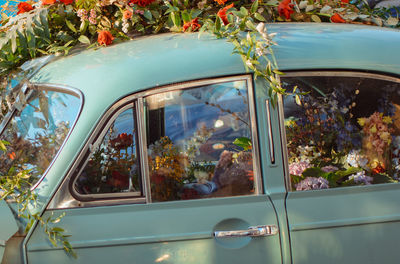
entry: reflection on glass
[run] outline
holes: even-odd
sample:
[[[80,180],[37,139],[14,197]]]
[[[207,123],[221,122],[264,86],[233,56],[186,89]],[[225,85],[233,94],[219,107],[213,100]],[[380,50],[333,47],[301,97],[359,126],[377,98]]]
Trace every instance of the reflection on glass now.
[[[98,194],[111,193],[134,192],[141,196],[141,189],[138,169],[138,163],[136,151],[136,143],[134,119],[134,110],[131,108],[121,113],[111,126],[102,141],[99,147],[95,149],[85,167],[75,183],[75,190],[81,194]]]
[[[293,78],[285,77],[283,83],[288,91],[297,85],[297,91],[305,93],[297,97],[291,96],[286,98],[284,102],[286,135],[288,144],[289,164],[289,172],[291,176],[292,185],[297,191],[383,183],[398,182],[400,174],[400,85],[388,81],[351,77],[301,77]]]
[[[80,100],[75,96],[59,92],[38,90],[29,90],[27,103],[22,111],[17,111],[7,125],[0,139],[7,143],[7,152],[0,155],[0,171],[1,175],[12,175],[23,170],[29,170],[31,184],[34,184],[43,174],[49,166],[63,143],[78,113],[80,105]]]
[[[148,148],[152,201],[165,201],[241,195],[254,194],[253,165],[247,89],[245,81],[230,82],[158,94],[145,98]]]

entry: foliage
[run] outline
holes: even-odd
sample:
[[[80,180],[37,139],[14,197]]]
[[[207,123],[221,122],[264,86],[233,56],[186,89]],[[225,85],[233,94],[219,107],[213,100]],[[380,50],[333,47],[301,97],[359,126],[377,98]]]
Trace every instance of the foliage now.
[[[66,252],[72,256],[76,257],[76,255],[68,240],[69,235],[65,235],[65,230],[59,227],[53,225],[60,222],[60,221],[65,214],[63,213],[57,216],[52,215],[45,219],[38,213],[33,213],[29,207],[37,208],[37,195],[30,189],[31,185],[29,170],[25,170],[17,172],[12,168],[7,176],[2,176],[0,180],[0,188],[2,191],[0,199],[13,199],[18,206],[17,209],[17,216],[24,219],[27,221],[24,232],[27,233],[36,222],[42,227],[52,245],[56,247],[60,243]],[[0,148],[4,153],[6,150],[5,146],[7,142],[1,140]]]
[[[280,21],[301,21],[374,24],[379,26],[400,27],[398,18],[390,15],[387,9],[372,10],[362,1],[350,5],[347,0],[299,1],[284,0],[280,3],[276,0],[245,0],[237,1],[217,0],[97,0],[64,0],[56,1],[44,0],[40,2],[27,2],[19,7],[17,16],[8,16],[4,11],[1,16],[0,39],[0,92],[7,87],[9,91],[14,85],[12,81],[19,67],[29,60],[45,55],[64,55],[87,48],[94,48],[131,39],[137,36],[165,32],[186,32],[197,31],[210,33],[219,38],[224,38],[233,44],[233,52],[240,55],[246,68],[254,73],[256,77],[264,79],[269,85],[269,95],[275,102],[278,94],[286,94],[277,77],[280,73],[271,47],[275,44],[272,40],[274,35],[267,32],[265,22]],[[35,221],[42,225],[52,244],[62,243],[66,251],[74,254],[62,229],[51,225],[58,222],[61,217],[42,219],[39,214],[30,214],[28,208],[31,203],[35,206],[36,195],[29,189],[20,187],[29,183],[29,171],[23,171],[3,177],[0,188],[4,191],[2,198],[14,197],[20,206],[19,215],[28,219],[28,230]],[[180,167],[178,150],[165,138],[160,151],[168,151],[169,161],[152,160],[150,163],[155,169],[166,162],[171,166]],[[2,96],[3,114],[14,101],[12,92],[9,97]],[[234,143],[246,151],[252,147],[245,138],[240,138]],[[324,175],[331,183],[338,173]],[[172,176],[181,180],[183,170]],[[22,85],[14,87],[15,94],[20,94],[19,89]],[[19,79],[27,79],[30,74],[24,73]],[[2,9],[13,12],[7,4]],[[0,147],[5,149],[5,142],[1,142]],[[38,67],[48,61],[44,60]],[[319,184],[326,184],[322,180]]]

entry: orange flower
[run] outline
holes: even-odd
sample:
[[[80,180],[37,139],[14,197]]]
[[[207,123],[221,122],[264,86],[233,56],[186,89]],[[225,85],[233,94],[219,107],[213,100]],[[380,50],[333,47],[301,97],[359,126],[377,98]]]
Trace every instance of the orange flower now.
[[[8,154],[9,158],[12,160],[13,160],[17,157],[16,156],[15,152],[12,152]]]
[[[50,5],[55,3],[57,1],[55,0],[42,0],[42,5]]]
[[[336,14],[332,15],[330,19],[332,23],[346,23],[346,21],[339,15],[341,14],[335,13]]]
[[[233,3],[225,7],[220,9],[217,14],[218,17],[222,20],[224,25],[230,24],[229,23],[226,12],[227,12],[228,9],[233,8],[234,4]]]
[[[130,0],[129,2],[129,6],[130,5],[136,4],[142,7],[145,7],[150,4],[154,2],[156,0]]]
[[[123,18],[127,20],[131,18],[133,14],[134,13],[130,10],[125,10],[123,13]]]
[[[228,0],[213,0],[216,2],[220,5],[224,5],[227,1]]]
[[[193,19],[189,22],[188,22],[183,25],[183,31],[185,31],[189,28],[191,28],[191,31],[195,31],[199,29],[201,27],[199,23],[198,22],[198,18],[194,18],[196,19]]]
[[[19,14],[23,13],[28,12],[34,9],[31,4],[24,2],[22,2],[18,4],[18,10],[17,14]]]
[[[385,168],[383,164],[379,164],[374,168],[373,167],[372,171],[374,174],[378,174],[383,173],[385,172]]]
[[[60,2],[64,3],[66,5],[72,4],[74,1],[75,0],[60,0]]]
[[[110,32],[105,30],[103,31],[98,32],[98,43],[101,45],[106,45],[106,46],[111,44],[114,39],[114,38]]]
[[[295,12],[292,9],[294,5],[295,4],[291,3],[291,0],[283,0],[278,6],[278,12],[281,17],[283,17],[283,15],[286,19],[290,19],[290,15]]]

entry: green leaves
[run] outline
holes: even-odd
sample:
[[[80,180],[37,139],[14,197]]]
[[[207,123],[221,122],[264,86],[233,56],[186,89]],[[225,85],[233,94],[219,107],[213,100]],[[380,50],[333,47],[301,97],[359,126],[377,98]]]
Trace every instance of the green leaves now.
[[[239,147],[243,148],[245,150],[243,151],[251,150],[252,148],[252,144],[251,139],[244,137],[239,137],[241,138],[236,138],[233,143],[234,144]]]

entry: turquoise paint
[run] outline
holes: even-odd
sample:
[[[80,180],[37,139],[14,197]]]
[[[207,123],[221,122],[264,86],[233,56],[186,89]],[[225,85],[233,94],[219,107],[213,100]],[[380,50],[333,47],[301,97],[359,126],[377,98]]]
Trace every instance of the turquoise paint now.
[[[285,204],[286,191],[284,183],[282,154],[277,109],[271,109],[276,158],[275,165],[269,162],[268,128],[265,117],[266,84],[259,80],[255,81],[255,93],[261,162],[266,196],[245,198],[246,202],[237,207],[229,206],[231,199],[238,204],[243,197],[145,205],[130,205],[69,210],[63,222],[80,257],[77,262],[93,260],[115,262],[107,249],[103,252],[83,246],[112,242],[125,245],[117,252],[127,258],[135,244],[134,252],[144,252],[144,262],[154,262],[155,257],[172,256],[170,263],[188,262],[196,263],[201,257],[204,263],[222,260],[215,250],[218,246],[206,233],[214,227],[210,218],[210,208],[217,215],[221,212],[234,218],[234,211],[240,208],[242,221],[253,225],[278,223],[281,235],[255,247],[261,250],[266,247],[274,252],[281,246],[281,255],[272,254],[271,262],[282,257],[282,263],[291,263],[290,240],[293,246],[293,263],[321,263],[319,258],[330,257],[338,263],[352,250],[360,258],[348,258],[349,263],[375,263],[376,257],[368,258],[368,252],[375,252],[383,264],[399,256],[388,254],[398,240],[399,234],[395,231],[386,239],[381,235],[392,227],[398,228],[399,219],[392,215],[400,210],[395,202],[398,192],[398,185],[381,185],[329,190],[329,192],[309,192],[289,193]],[[31,81],[37,83],[60,84],[76,88],[83,91],[85,102],[81,116],[73,130],[66,146],[62,151],[38,190],[43,206],[47,203],[101,116],[113,102],[126,95],[163,85],[191,80],[246,73],[240,57],[231,54],[232,46],[224,40],[218,40],[204,34],[199,40],[197,34],[164,34],[139,39],[105,48],[87,51],[69,57],[61,58],[45,66]],[[269,32],[278,32],[276,39],[279,45],[274,50],[281,70],[326,69],[352,69],[400,74],[400,63],[397,55],[400,42],[400,33],[395,30],[355,25],[315,24],[285,24],[268,25]],[[70,261],[61,250],[52,250],[41,231],[37,229],[29,241],[28,248],[32,262],[47,260],[51,264],[60,259]],[[383,251],[384,256],[368,244],[362,243],[355,245],[351,238],[353,233],[377,234],[377,242],[389,247]],[[185,226],[181,219],[173,217],[165,222],[159,210],[170,210],[172,215],[181,216],[188,222],[198,223],[197,229],[187,228],[187,232],[178,231],[177,226]],[[309,249],[329,242],[333,250],[314,252]],[[135,223],[139,220],[139,224],[154,226],[157,230],[137,230]],[[150,244],[161,241],[165,242],[162,247],[148,249],[143,242]],[[126,209],[130,212],[128,222],[124,225],[119,224]],[[196,249],[192,256],[185,255],[184,249],[190,245]],[[359,206],[360,210],[354,210],[346,204],[347,199],[353,199],[352,206]],[[231,263],[243,257],[228,249],[232,254]],[[348,244],[334,245],[340,239],[348,239]],[[266,221],[261,223],[252,218],[253,213]],[[193,237],[192,241],[180,242],[184,238]],[[89,229],[94,237],[84,236]],[[233,225],[241,226],[240,221],[233,221]],[[367,242],[368,235],[359,238]],[[374,201],[377,194],[381,203]],[[135,243],[134,237],[140,237],[139,242]],[[214,221],[223,220],[219,215]],[[386,210],[381,204],[388,204]],[[187,217],[183,212],[191,212]],[[390,221],[390,226],[382,223]],[[192,208],[192,203],[199,207]],[[338,228],[345,225],[347,229]],[[383,216],[375,219],[378,214]]]

